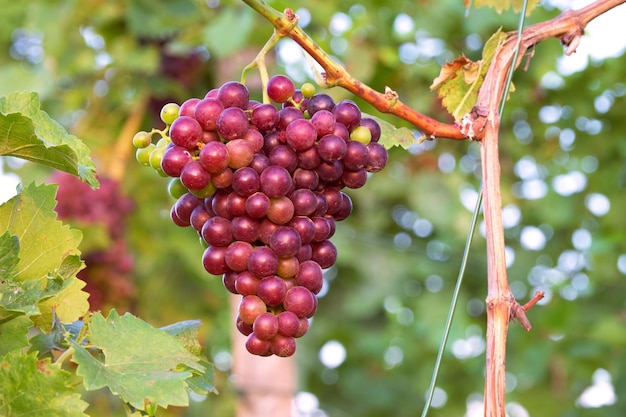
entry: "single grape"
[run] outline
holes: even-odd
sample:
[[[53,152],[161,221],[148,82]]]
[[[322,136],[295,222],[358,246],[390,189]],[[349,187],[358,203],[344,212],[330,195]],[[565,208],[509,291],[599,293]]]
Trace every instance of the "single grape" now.
[[[279,121],[276,127],[276,129],[280,131],[284,131],[293,121],[305,118],[303,113],[300,109],[293,107],[285,107],[279,111]]]
[[[317,168],[321,161],[322,161],[318,151],[317,146],[313,146],[308,149],[297,153],[297,156],[299,167],[304,169],[313,170]]]
[[[243,335],[246,336],[250,335],[253,331],[252,326],[244,322],[243,321],[239,316],[237,316],[236,321],[236,327],[239,332]]]
[[[227,272],[228,268],[225,262],[226,247],[209,246],[204,252],[202,258],[202,262],[205,269],[209,274],[216,275],[221,275]]]
[[[249,296],[244,296],[240,302],[238,310],[240,318],[247,324],[253,325],[254,321],[259,316],[267,311],[267,307],[261,298],[255,295],[247,295]]]
[[[227,140],[240,139],[244,136],[249,127],[248,117],[246,112],[240,108],[236,107],[230,107],[221,112],[217,120],[216,129],[220,136]]]
[[[269,155],[269,165],[278,165],[284,167],[287,171],[291,173],[296,169],[297,165],[297,154],[289,147],[285,145],[278,145],[272,149]]]
[[[190,224],[196,231],[201,232],[205,222],[211,217],[209,213],[206,210],[203,204],[200,204],[193,210],[190,216]]]
[[[245,346],[248,352],[255,355],[262,356],[269,356],[272,354],[271,349],[271,345],[270,341],[259,339],[253,331],[248,337],[246,341]]]
[[[331,231],[331,227],[329,223],[325,217],[317,216],[312,218],[315,228],[315,234],[312,240],[314,242],[319,242],[329,238]]]
[[[170,138],[174,144],[187,149],[193,149],[197,147],[197,144],[202,142],[202,137],[203,133],[202,128],[198,122],[193,117],[185,116],[181,116],[172,123],[170,130]]]
[[[265,218],[261,220],[259,235],[259,240],[263,243],[267,245],[269,244],[269,240],[273,232],[280,226],[269,219]]]
[[[199,98],[191,98],[189,99],[188,99],[182,103],[179,109],[179,117],[182,116],[191,117],[193,118],[195,110],[195,108],[197,104],[200,100]]]
[[[360,123],[361,119],[361,112],[358,106],[351,100],[346,99],[341,101],[336,104],[332,111],[335,116],[337,122],[343,125],[350,131]]]
[[[357,141],[351,141],[353,140],[347,142],[346,153],[343,159],[344,169],[354,171],[361,169],[367,164],[369,153],[369,148],[364,144]]]
[[[363,187],[367,181],[368,175],[367,171],[363,168],[355,171],[351,171],[345,170],[342,175],[342,180],[346,187],[353,189],[355,189]]]
[[[253,218],[258,219],[264,217],[267,213],[269,209],[270,205],[270,201],[269,197],[265,194],[261,192],[256,192],[248,197],[245,204],[245,210],[248,215]]]
[[[156,149],[156,145],[152,143],[147,146],[148,147],[141,148],[137,148],[135,156],[136,156],[136,160],[142,165],[146,166],[150,166],[150,155],[153,150]]]
[[[261,104],[253,109],[251,115],[251,120],[252,124],[256,126],[260,131],[269,131],[275,128],[278,123],[279,119],[279,112],[273,105],[269,104]]]
[[[258,219],[254,219],[246,215],[242,215],[234,217],[231,221],[231,226],[233,238],[236,240],[252,243],[258,240],[259,235],[260,231],[260,224]]]
[[[342,204],[342,195],[341,191],[337,188],[331,187],[326,187],[319,193],[323,196],[327,203],[327,208],[325,214],[333,214],[339,210]]]
[[[235,282],[238,275],[238,273],[234,271],[228,271],[222,275],[222,282],[224,286],[227,290],[233,294],[239,294],[235,287]],[[239,316],[236,320],[240,320]]]
[[[237,293],[244,296],[249,295],[257,295],[258,286],[261,280],[248,271],[247,270],[237,273],[234,283],[234,287]]]
[[[200,163],[206,171],[212,174],[216,174],[221,172],[228,166],[229,158],[229,154],[226,145],[218,141],[214,141],[205,144],[200,151],[198,159]]]
[[[316,210],[317,204],[317,198],[314,192],[307,188],[302,188],[294,191],[289,197],[292,201],[294,206],[294,216],[307,216],[312,214]]]
[[[286,295],[287,291],[285,280],[275,275],[271,275],[261,279],[257,289],[257,294],[264,302],[267,306],[276,306],[282,303]]]
[[[322,93],[320,94],[316,94],[309,98],[306,108],[309,115],[312,116],[317,112],[321,110],[325,110],[332,111],[335,106],[335,103],[332,97],[326,94]]]
[[[285,196],[293,186],[293,181],[289,172],[283,167],[275,165],[271,165],[263,171],[260,176],[260,188],[267,196],[271,198]]]
[[[152,138],[150,134],[148,132],[144,131],[138,131],[133,137],[132,142],[134,147],[137,148],[145,148],[151,144],[152,142]]]
[[[218,118],[225,108],[220,101],[214,98],[206,98],[199,101],[196,106],[194,112],[194,116],[204,131],[209,131],[216,130]]]
[[[277,317],[273,313],[265,312],[258,316],[255,320],[253,324],[253,331],[257,338],[264,340],[269,340],[273,338],[278,332],[279,325]]]
[[[317,166],[316,171],[320,179],[327,182],[331,182],[336,180],[340,178],[343,172],[343,165],[341,161],[337,161],[331,162],[323,161]]]
[[[189,150],[180,146],[174,145],[167,148],[163,154],[160,165],[161,170],[169,176],[172,177],[180,177],[181,173],[185,166],[193,160],[193,157]]]
[[[317,304],[314,294],[308,289],[302,286],[294,286],[286,292],[283,304],[285,310],[290,311],[297,315],[299,318],[310,317],[314,314]]]
[[[186,223],[190,224],[190,217],[193,210],[199,205],[203,204],[203,200],[195,197],[192,193],[187,193],[183,195],[175,202],[174,207],[176,214],[180,219]]]
[[[388,153],[385,147],[377,142],[372,142],[366,146],[368,146],[368,161],[365,167],[366,171],[372,173],[379,172],[386,166],[388,158]]]
[[[246,205],[247,198],[236,193],[237,192],[233,192],[228,194],[226,206],[231,215],[235,217],[244,215],[246,212],[245,203]]]
[[[278,333],[284,336],[293,337],[297,332],[300,325],[300,320],[298,316],[294,313],[290,311],[282,311],[277,315],[278,323]]]
[[[316,129],[310,121],[305,119],[297,119],[290,123],[286,128],[286,141],[295,151],[303,151],[313,146],[317,138],[317,133]]]
[[[219,216],[215,216],[210,218],[205,222],[201,231],[201,235],[206,242],[211,246],[224,247],[230,245],[233,241],[233,237],[231,229],[231,223],[229,220]]]
[[[294,228],[287,226],[281,226],[274,231],[270,237],[269,244],[270,247],[279,258],[285,258],[292,257],[296,255],[302,243],[299,233]]]
[[[311,83],[306,82],[308,83],[304,83],[301,87],[301,91],[304,97],[308,98],[312,97],[315,93],[316,87]]]
[[[247,107],[249,100],[249,92],[246,86],[236,81],[231,81],[224,84],[218,89],[216,97],[223,105],[225,108],[236,107],[243,109]]]
[[[292,97],[295,91],[295,86],[292,80],[286,76],[282,75],[273,75],[269,80],[267,84],[266,89],[267,93],[271,100],[277,103],[284,103]]]
[[[300,269],[296,277],[296,285],[309,289],[314,294],[318,294],[322,288],[323,284],[323,272],[321,266],[316,262],[312,260],[308,260],[300,263]]]
[[[306,216],[297,216],[292,218],[292,219],[287,225],[291,227],[299,233],[302,243],[308,243],[312,241],[315,235],[315,225],[313,221],[310,217]]]
[[[229,158],[228,165],[231,168],[236,169],[248,166],[252,160],[254,156],[254,152],[250,145],[246,140],[242,139],[237,139],[229,141],[225,144],[229,154]]]
[[[319,184],[319,177],[317,173],[313,170],[298,168],[293,172],[293,179],[296,189],[307,188],[305,189],[313,190],[317,188]]]
[[[216,188],[221,189],[225,189],[230,186],[232,182],[233,172],[230,168],[227,168],[222,171],[216,174],[212,174],[212,183]]]
[[[312,255],[311,259],[315,261],[324,269],[328,268],[334,265],[336,261],[337,257],[337,250],[335,245],[329,240],[323,240],[321,241],[312,243]]]
[[[350,140],[359,142],[365,145],[370,144],[372,138],[370,129],[365,126],[361,125],[355,127],[350,133]]]
[[[267,214],[267,218],[276,224],[280,225],[285,224],[290,221],[293,217],[294,213],[294,207],[292,202],[287,196],[283,196],[270,199],[270,206]]]
[[[319,140],[317,149],[321,159],[327,162],[334,162],[340,160],[344,157],[346,153],[347,147],[346,141],[338,136],[331,134],[323,137]]]
[[[175,209],[175,205],[173,205],[170,210],[170,218],[174,224],[180,227],[185,227],[190,226],[190,222],[189,220],[185,221],[185,220],[180,218],[176,212]]]
[[[225,260],[226,264],[230,269],[234,271],[241,272],[247,270],[248,260],[253,250],[252,244],[242,241],[234,241],[229,245],[227,250],[225,254]]]
[[[256,128],[252,127],[247,130],[242,139],[246,141],[250,146],[255,155],[264,147],[265,141],[262,133],[260,133]]]
[[[288,337],[278,334],[271,340],[271,344],[270,351],[275,355],[281,357],[287,357],[291,356],[295,353],[296,349],[296,343],[294,337]]]
[[[233,177],[231,185],[234,191],[241,196],[246,197],[246,198],[255,193],[259,190],[260,184],[260,178],[258,173],[252,168],[246,166],[238,169],[233,173]]]
[[[286,258],[280,258],[279,263],[277,269],[276,275],[284,279],[284,280],[288,280],[295,277],[299,270],[300,263],[296,256]]]
[[[250,163],[249,166],[254,169],[257,173],[261,174],[261,172],[270,165],[268,156],[267,156],[263,153],[258,153],[258,151],[254,154],[253,159]]]
[[[274,252],[268,247],[264,246],[256,247],[250,256],[248,263],[248,270],[255,275],[259,277],[266,277],[272,275],[274,275],[278,266],[278,258]]]
[[[200,190],[207,186],[210,182],[211,178],[210,174],[206,171],[198,161],[193,160],[187,163],[181,172],[180,177],[181,181],[185,187],[191,190]]]
[[[176,199],[180,198],[183,194],[187,193],[188,191],[181,182],[179,178],[171,178],[171,179],[168,184],[168,192],[170,196]]]
[[[333,133],[336,127],[336,123],[334,114],[327,110],[323,109],[318,111],[312,116],[310,120],[311,124],[315,127],[318,137],[322,137],[329,134]]]
[[[153,169],[157,170],[161,170],[161,162],[166,149],[164,146],[157,146],[150,152],[149,159],[149,164]]]
[[[163,122],[167,125],[171,125],[175,119],[179,117],[180,106],[175,103],[166,103],[162,108],[160,112],[160,117]]]

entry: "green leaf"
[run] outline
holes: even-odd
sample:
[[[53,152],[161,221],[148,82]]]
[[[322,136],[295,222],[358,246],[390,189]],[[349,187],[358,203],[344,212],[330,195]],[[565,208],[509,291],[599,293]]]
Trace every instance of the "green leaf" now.
[[[471,111],[476,103],[479,90],[495,54],[507,37],[507,35],[500,28],[486,43],[483,50],[482,59],[476,62],[472,61],[463,55],[451,62],[447,62],[442,68],[439,76],[435,79],[430,87],[433,90],[438,89],[438,96],[442,99],[442,103],[451,115],[458,121]]]
[[[19,241],[17,236],[12,235],[6,230],[0,237],[0,280],[4,280],[11,279],[15,268],[19,261]]]
[[[187,391],[188,384],[186,380],[192,377],[192,371],[198,374],[204,374],[207,370],[197,357],[188,351],[181,341],[162,330],[156,329],[145,322],[128,313],[121,316],[113,309],[106,319],[99,313],[94,314],[89,325],[88,337],[91,346],[102,350],[104,362],[97,359],[84,348],[75,342],[71,342],[75,350],[73,359],[78,365],[77,374],[83,377],[86,389],[93,390],[107,387],[136,409],[145,410],[153,405],[164,407],[171,405],[178,406],[187,406],[189,402]]]
[[[40,302],[62,291],[64,287],[64,281],[60,279],[53,279],[43,278],[39,280],[31,280],[20,282],[14,282],[9,280],[0,282],[0,307],[10,312],[16,312],[28,315],[37,315],[41,313],[40,306]]]
[[[399,146],[406,150],[411,145],[417,143],[416,139],[413,133],[409,128],[403,127],[398,128],[386,121],[380,118],[370,114],[363,113],[364,117],[372,118],[378,122],[381,128],[381,136],[379,140],[380,144],[389,149],[395,146]]]
[[[40,279],[58,270],[63,275],[69,261],[75,268],[76,258],[79,254],[78,247],[82,235],[80,231],[71,229],[56,219],[57,215],[54,209],[56,202],[55,197],[56,185],[36,185],[31,183],[19,194],[0,206],[0,233],[9,233],[18,237],[20,244],[19,261],[15,268],[16,280],[23,281],[33,279]],[[66,260],[67,256],[72,256],[71,260]]]
[[[20,349],[28,345],[28,330],[33,324],[31,320],[26,316],[22,315],[19,315],[7,321],[0,320],[0,355],[3,355],[13,350]]]
[[[49,359],[38,360],[35,354],[24,355],[17,350],[0,357],[0,415],[8,417],[83,417],[88,416],[83,412],[89,404],[81,400],[80,395],[67,386],[70,381],[71,374],[50,363]]]
[[[84,143],[74,136],[67,133],[64,128],[41,109],[38,94],[31,92],[16,92],[0,98],[0,155],[9,155],[46,165],[78,176],[93,188],[98,187],[98,182],[95,176],[95,166],[89,155],[89,149]]]
[[[240,49],[245,43],[254,27],[254,15],[250,10],[246,9],[235,11],[230,8],[222,11],[210,25],[207,25],[202,34],[202,38],[210,52],[218,58],[231,55]],[[232,29],[237,27],[237,31]]]
[[[87,283],[77,278],[69,278],[64,280],[64,286],[63,290],[44,300],[39,303],[39,309],[42,314],[32,317],[35,324],[40,328],[45,331],[51,330],[55,319],[62,323],[71,323],[79,319],[89,310],[88,293],[82,290]]]

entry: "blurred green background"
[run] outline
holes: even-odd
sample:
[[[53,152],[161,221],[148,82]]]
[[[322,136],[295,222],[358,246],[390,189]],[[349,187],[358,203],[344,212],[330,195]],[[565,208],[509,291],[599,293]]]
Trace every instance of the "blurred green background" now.
[[[522,304],[537,290],[546,291],[547,297],[528,314],[534,329],[528,333],[513,324],[508,339],[507,383],[509,416],[613,416],[626,414],[626,225],[620,212],[626,205],[626,108],[623,48],[626,37],[621,7],[609,13],[622,18],[591,25],[576,55],[565,59],[558,39],[539,44],[514,78],[515,90],[505,108],[500,139],[504,216],[510,284]],[[227,293],[219,278],[208,276],[201,265],[202,248],[192,230],[175,227],[167,215],[172,202],[166,191],[167,181],[137,164],[129,144],[134,131],[162,126],[157,116],[163,103],[201,96],[228,80],[236,80],[270,35],[273,27],[241,2],[213,0],[115,0],[31,0],[27,2],[0,0],[0,94],[23,89],[40,93],[43,109],[91,147],[101,177],[121,178],[123,191],[135,204],[125,221],[127,243],[133,259],[133,272],[99,279],[102,307],[130,311],[158,327],[185,319],[202,319],[201,336],[210,359],[216,364],[219,395],[194,400],[190,408],[167,410],[167,416],[232,416],[237,394],[228,377],[231,366]],[[480,183],[480,151],[477,143],[438,140],[391,151],[387,169],[371,177],[364,189],[349,191],[356,209],[332,238],[339,250],[338,263],[326,273],[327,283],[310,331],[298,344],[299,393],[295,399],[296,417],[341,417],[416,416],[422,409]],[[391,86],[408,105],[441,120],[449,120],[429,86],[443,63],[463,53],[478,60],[484,43],[496,29],[516,30],[518,17],[510,11],[500,15],[489,9],[465,9],[461,0],[338,1],[268,1],[275,9],[294,8],[307,32],[359,79],[380,91]],[[431,416],[480,416],[484,375],[486,264],[484,234],[477,233],[433,404]],[[270,57],[270,74],[286,73],[300,83],[311,81],[309,65],[293,42],[284,39]],[[2,158],[4,192],[19,177],[25,183],[46,180],[51,173],[39,167]],[[90,416],[122,416],[119,401],[103,392],[86,394]],[[526,21],[529,25],[555,16],[571,2],[543,2]],[[84,252],[98,241],[97,226],[74,225],[85,230]],[[362,109],[403,127],[403,121],[380,114],[356,98]],[[247,82],[253,96],[260,97],[258,77],[254,71]],[[341,89],[328,91],[336,99],[353,98]],[[613,37],[600,38],[608,27]]]

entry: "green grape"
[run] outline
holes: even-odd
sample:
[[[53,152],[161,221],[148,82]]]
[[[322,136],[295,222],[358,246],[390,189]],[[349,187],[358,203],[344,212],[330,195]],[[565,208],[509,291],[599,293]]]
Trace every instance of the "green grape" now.
[[[187,188],[184,186],[180,180],[181,179],[177,177],[171,179],[168,184],[168,192],[173,199],[177,199],[188,192]]]
[[[145,148],[150,145],[152,140],[151,136],[148,132],[144,131],[138,131],[134,136],[132,140],[133,145],[134,147],[139,149],[141,148]]]
[[[136,158],[139,163],[145,166],[150,166],[150,156],[152,152],[156,147],[156,145],[152,143],[147,146],[148,147],[142,148],[138,148],[136,152]]]
[[[160,113],[160,118],[166,125],[170,125],[178,118],[180,106],[175,103],[169,103],[164,105]]]
[[[206,198],[211,196],[214,195],[217,190],[217,189],[210,181],[209,184],[203,188],[199,190],[189,190],[189,192],[199,198]]]
[[[155,147],[149,155],[149,165],[156,170],[160,170],[161,168],[161,161],[163,157],[163,155],[166,149],[166,147],[160,146],[162,147],[156,146]]]
[[[168,137],[162,137],[156,144],[157,147],[161,147],[165,148],[170,142],[171,144],[171,139]]]
[[[350,134],[350,138],[351,140],[360,142],[366,145],[371,142],[371,132],[368,127],[364,126],[358,126],[354,128]]]
[[[308,98],[312,97],[315,93],[315,86],[311,83],[304,83],[301,87],[301,91],[304,97]]]

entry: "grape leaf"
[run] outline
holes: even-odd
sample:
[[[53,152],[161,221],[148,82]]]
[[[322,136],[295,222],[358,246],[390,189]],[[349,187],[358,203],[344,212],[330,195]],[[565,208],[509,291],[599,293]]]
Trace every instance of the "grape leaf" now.
[[[69,278],[64,280],[65,285],[63,290],[44,300],[39,303],[39,309],[42,314],[32,317],[33,322],[44,331],[51,331],[55,315],[57,320],[62,323],[71,323],[79,319],[89,310],[88,293],[82,290],[86,285],[85,281],[75,278]]]
[[[65,282],[61,279],[49,279],[44,277],[38,280],[29,280],[21,282],[16,282],[9,280],[0,282],[0,307],[10,312],[16,312],[28,315],[36,315],[41,314],[40,306],[40,302],[64,290],[64,284],[67,286],[69,282]]]
[[[476,8],[487,6],[495,9],[497,13],[501,13],[508,10],[512,7],[516,14],[517,13],[521,12],[524,0],[465,0],[464,2],[465,8],[470,7],[473,3]],[[528,15],[535,9],[536,5],[540,3],[540,0],[532,0],[527,3],[526,15]]]
[[[6,230],[0,237],[0,280],[4,280],[11,279],[13,276],[14,270],[19,260],[19,241],[17,236],[12,235]]]
[[[89,149],[84,143],[74,136],[68,134],[64,128],[41,109],[38,94],[31,92],[17,92],[0,97],[0,155],[10,155],[46,165],[78,176],[93,188],[98,187],[98,182],[95,176],[95,166],[89,155]]]
[[[399,146],[406,150],[411,145],[417,143],[416,139],[413,132],[409,128],[403,127],[398,128],[386,121],[380,118],[370,114],[363,113],[363,117],[371,118],[377,121],[381,128],[381,135],[379,141],[387,150],[395,146]]]
[[[476,62],[472,61],[463,55],[451,62],[447,62],[442,68],[439,75],[433,82],[429,89],[433,90],[438,89],[438,96],[442,99],[442,103],[455,120],[460,121],[466,114],[470,112],[476,103],[479,90],[495,54],[507,37],[508,36],[500,28],[486,43],[483,49],[482,59]]]
[[[0,355],[3,355],[13,350],[20,349],[28,345],[28,330],[33,324],[31,320],[26,316],[22,315],[19,315],[9,320],[0,322]]]
[[[83,378],[86,389],[93,390],[107,387],[136,409],[143,410],[154,405],[165,407],[170,405],[179,406],[187,406],[189,402],[187,391],[188,384],[186,380],[192,377],[193,373],[203,374],[207,371],[198,358],[187,350],[181,341],[162,330],[153,328],[145,322],[128,313],[121,316],[112,309],[106,319],[99,313],[94,314],[89,325],[88,336],[90,344],[94,347],[102,350],[104,362],[91,355],[88,350],[71,340],[75,351],[73,359],[78,365],[77,374]]]
[[[0,206],[0,233],[8,232],[18,237],[20,243],[19,262],[15,268],[16,280],[22,281],[32,279],[39,279],[47,276],[52,272],[67,267],[65,259],[69,256],[78,256],[79,252],[77,248],[82,236],[81,232],[64,225],[56,219],[57,215],[54,209],[56,204],[55,195],[56,185],[36,185],[31,183],[19,194]],[[72,258],[74,263],[76,258]]]
[[[25,355],[18,351],[14,351],[0,357],[0,415],[8,417],[88,417],[83,411],[87,408],[88,404],[80,399],[80,394],[76,393],[69,386],[71,374],[50,363],[49,359],[38,360],[35,354],[29,354]]]

